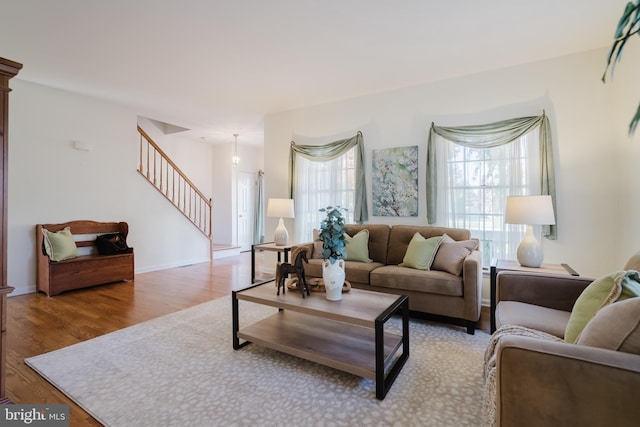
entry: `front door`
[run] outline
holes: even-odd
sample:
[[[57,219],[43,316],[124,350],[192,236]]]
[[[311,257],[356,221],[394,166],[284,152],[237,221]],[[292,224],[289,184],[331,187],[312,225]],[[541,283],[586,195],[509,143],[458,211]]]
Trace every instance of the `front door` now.
[[[246,251],[251,250],[251,246],[253,242],[253,232],[255,211],[254,207],[256,180],[256,174],[248,172],[239,172],[238,177],[238,243],[241,251]]]

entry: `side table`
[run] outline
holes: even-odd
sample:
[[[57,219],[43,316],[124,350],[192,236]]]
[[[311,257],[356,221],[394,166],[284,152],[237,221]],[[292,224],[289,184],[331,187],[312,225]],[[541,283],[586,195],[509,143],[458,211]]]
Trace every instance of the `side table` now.
[[[272,242],[269,243],[257,244],[252,245],[251,254],[251,284],[255,283],[255,255],[256,251],[268,251],[277,252],[277,261],[282,263],[281,254],[284,254],[284,262],[289,262],[289,254],[291,250],[296,244],[288,244],[283,246],[279,246]]]
[[[496,299],[496,285],[497,275],[499,271],[507,270],[512,271],[520,271],[537,273],[552,274],[569,275],[578,276],[579,274],[569,266],[566,264],[559,264],[543,263],[539,268],[525,267],[521,266],[518,261],[512,260],[498,260],[490,266],[490,332],[493,333],[496,329],[495,311],[497,302]]]

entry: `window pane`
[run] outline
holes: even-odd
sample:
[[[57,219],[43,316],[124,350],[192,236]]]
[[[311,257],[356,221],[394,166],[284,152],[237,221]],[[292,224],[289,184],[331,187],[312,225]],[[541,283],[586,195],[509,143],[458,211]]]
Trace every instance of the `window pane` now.
[[[488,266],[491,259],[515,259],[516,248],[524,233],[524,226],[504,224],[504,212],[507,195],[516,195],[539,194],[539,188],[535,188],[539,182],[538,143],[538,131],[534,130],[516,141],[497,147],[483,149],[479,148],[469,148],[443,139],[447,154],[446,177],[444,181],[445,198],[447,209],[447,226],[470,229],[473,238],[480,239],[484,260],[484,266]],[[468,141],[474,141],[474,137],[470,136]]]
[[[301,156],[296,156],[296,192],[295,196],[296,219],[296,240],[300,242],[311,241],[312,237],[312,230],[319,227],[325,215],[318,210],[330,205],[335,206],[340,206],[347,209],[345,213],[345,222],[353,223],[355,193],[355,147],[343,155],[330,161],[324,162],[317,162],[306,159]]]

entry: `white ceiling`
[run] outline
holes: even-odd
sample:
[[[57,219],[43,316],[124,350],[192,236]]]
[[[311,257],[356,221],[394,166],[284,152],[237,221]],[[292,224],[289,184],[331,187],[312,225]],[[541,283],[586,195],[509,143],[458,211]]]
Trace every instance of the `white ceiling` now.
[[[237,131],[239,143],[262,143],[264,114],[324,103],[447,78],[541,60],[610,45],[616,24],[628,0],[539,0],[533,1],[497,0],[234,0],[0,0],[0,56],[25,64],[17,78],[99,97],[133,106],[139,114],[190,129],[193,137],[207,136],[212,142],[230,142]]]

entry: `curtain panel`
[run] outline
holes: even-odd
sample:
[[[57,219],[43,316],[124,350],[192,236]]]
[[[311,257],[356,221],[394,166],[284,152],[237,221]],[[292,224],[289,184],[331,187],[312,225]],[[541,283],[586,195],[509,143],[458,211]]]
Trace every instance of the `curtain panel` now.
[[[360,131],[353,137],[336,141],[321,146],[305,145],[296,145],[293,141],[291,142],[289,158],[289,193],[291,198],[294,198],[295,190],[296,156],[299,155],[309,160],[319,162],[332,160],[342,155],[354,147],[357,147],[356,158],[356,186],[354,206],[354,222],[361,223],[368,220],[368,216],[364,162],[364,145],[362,133]]]
[[[551,134],[549,122],[544,111],[541,116],[535,116],[511,119],[482,125],[452,127],[436,126],[433,122],[429,133],[427,152],[427,186],[426,190],[427,202],[427,215],[428,223],[433,225],[437,220],[437,180],[436,147],[435,135],[439,135],[444,138],[457,144],[474,148],[490,148],[510,143],[539,126],[541,178],[541,195],[551,195],[555,213],[556,209],[556,199],[555,180]],[[548,239],[555,240],[557,236],[557,225],[543,225],[543,233]]]
[[[260,244],[264,243],[264,172],[260,169],[257,174],[257,187],[255,204],[254,227],[254,233],[253,240],[254,244]]]

